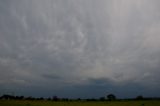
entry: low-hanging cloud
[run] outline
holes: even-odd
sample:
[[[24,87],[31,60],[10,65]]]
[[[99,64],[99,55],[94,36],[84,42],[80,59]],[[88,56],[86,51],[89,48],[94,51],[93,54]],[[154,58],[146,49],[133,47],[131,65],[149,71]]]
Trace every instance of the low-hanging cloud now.
[[[130,83],[139,84],[145,86],[151,86],[155,88],[160,88],[159,78],[160,60],[159,56],[160,52],[159,46],[160,36],[160,16],[159,9],[160,2],[156,0],[100,0],[102,1],[94,0],[33,0],[29,1],[25,0],[1,0],[0,3],[0,78],[0,84],[3,88],[20,86],[23,87],[27,86],[30,87],[36,86],[45,87],[52,87],[57,84],[57,89],[65,87],[63,86],[85,85],[101,80],[112,83],[116,85],[121,85]]]

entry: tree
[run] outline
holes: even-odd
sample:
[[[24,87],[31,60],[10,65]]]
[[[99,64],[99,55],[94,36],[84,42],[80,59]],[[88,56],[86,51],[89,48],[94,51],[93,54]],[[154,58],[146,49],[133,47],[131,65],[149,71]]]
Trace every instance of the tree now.
[[[105,101],[105,97],[100,97],[99,100],[101,101]]]
[[[60,99],[56,96],[53,96],[53,101],[58,101]]]
[[[140,95],[135,98],[138,100],[143,100],[144,99],[142,95]]]
[[[109,101],[116,100],[116,96],[114,94],[110,94],[108,95],[107,96],[107,97]]]

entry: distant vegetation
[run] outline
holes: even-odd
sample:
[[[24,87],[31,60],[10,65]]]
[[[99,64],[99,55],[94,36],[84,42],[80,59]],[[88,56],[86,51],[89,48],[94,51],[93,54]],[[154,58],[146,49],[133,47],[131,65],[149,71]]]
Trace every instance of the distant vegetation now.
[[[136,101],[141,100],[160,100],[160,98],[158,97],[144,97],[141,95],[138,96],[134,98],[119,99],[117,98],[116,97],[114,94],[109,94],[105,97],[101,97],[97,99],[98,98],[90,98],[86,99],[80,98],[75,99],[65,98],[60,98],[56,96],[51,97],[47,98],[41,97],[38,98],[30,96],[29,97],[21,96],[17,96],[5,94],[1,96],[0,95],[0,100],[43,100],[47,101],[45,100],[52,101],[116,101],[131,100],[138,100]]]
[[[92,98],[84,99],[80,98],[74,99],[64,98],[60,98],[56,96],[54,96],[50,98],[45,98],[41,97],[39,98],[31,97],[17,96],[9,95],[3,94],[5,95],[0,96],[0,106],[160,106],[160,98],[147,98],[140,95],[134,98],[130,99],[117,99],[115,95],[113,94],[109,94],[105,96],[107,97],[101,97],[98,99]]]

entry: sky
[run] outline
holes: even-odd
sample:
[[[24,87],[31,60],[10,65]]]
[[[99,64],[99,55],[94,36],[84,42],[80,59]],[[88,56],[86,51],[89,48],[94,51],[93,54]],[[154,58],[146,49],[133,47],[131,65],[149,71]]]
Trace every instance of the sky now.
[[[61,97],[77,98],[79,97],[84,98],[101,97],[111,93],[115,94],[119,98],[127,98],[134,97],[141,95],[148,97],[156,97],[160,96],[160,76],[160,11],[160,0],[0,0],[0,95],[7,93],[18,95],[41,97],[51,97],[54,95]]]

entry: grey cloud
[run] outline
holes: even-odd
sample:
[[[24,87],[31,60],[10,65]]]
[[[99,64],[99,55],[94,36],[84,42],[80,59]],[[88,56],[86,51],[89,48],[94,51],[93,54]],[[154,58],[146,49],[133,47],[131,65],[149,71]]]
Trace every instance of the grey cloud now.
[[[34,0],[30,1],[20,0],[1,0],[0,3],[0,79],[0,85],[6,88],[10,85],[17,86],[29,86],[31,87],[40,86],[45,89],[45,86],[53,88],[55,84],[62,88],[65,86],[87,86],[87,84],[97,83],[97,81],[105,79],[105,81],[117,85],[133,83],[133,85],[139,84],[145,86],[156,88],[160,88],[159,81],[159,51],[160,53],[159,44],[160,23],[159,18],[160,18],[159,9],[159,0],[133,0],[135,1],[127,0],[100,0],[102,1],[94,0],[45,0]]]

